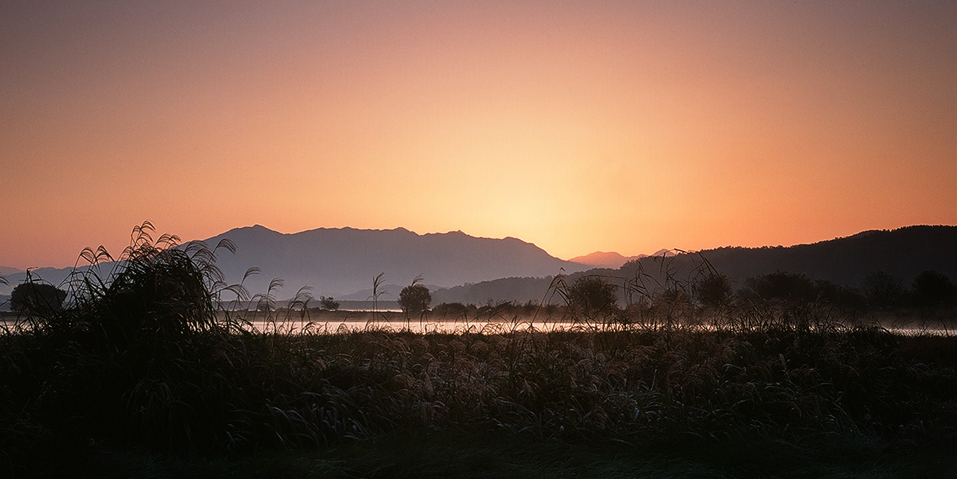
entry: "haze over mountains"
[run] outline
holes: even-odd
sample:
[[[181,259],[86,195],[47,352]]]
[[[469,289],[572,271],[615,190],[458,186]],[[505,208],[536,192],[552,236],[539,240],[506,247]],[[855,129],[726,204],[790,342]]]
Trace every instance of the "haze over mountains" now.
[[[667,249],[662,249],[651,255],[624,256],[616,252],[603,252],[599,251],[586,255],[572,258],[568,261],[587,265],[596,268],[611,268],[616,269],[628,262],[640,259],[649,256],[672,256],[676,253]]]
[[[13,274],[22,273],[23,271],[19,269],[10,267],[2,266],[0,266],[0,276],[12,275]]]
[[[231,283],[240,281],[247,268],[254,266],[261,268],[262,272],[246,281],[251,292],[264,291],[271,279],[278,276],[284,279],[286,288],[280,296],[291,295],[302,285],[311,285],[313,295],[343,297],[372,287],[373,278],[382,272],[387,294],[383,299],[395,298],[401,288],[395,285],[408,285],[420,274],[424,283],[433,287],[447,287],[513,276],[545,276],[585,270],[587,266],[555,258],[537,246],[514,238],[494,239],[472,237],[460,231],[421,235],[402,228],[387,230],[364,230],[349,228],[321,228],[293,234],[282,234],[258,225],[231,230],[205,241],[212,246],[225,237],[237,245],[236,255],[225,253],[220,255],[217,264]]]
[[[312,286],[311,294],[362,301],[370,297],[373,278],[383,272],[384,300],[395,299],[399,290],[420,275],[433,292],[434,302],[451,301],[482,303],[489,301],[540,301],[546,292],[551,277],[563,272],[573,281],[582,274],[598,274],[612,277],[633,278],[639,269],[649,274],[661,270],[663,256],[671,253],[664,249],[651,256],[625,257],[615,253],[597,253],[575,258],[589,265],[557,259],[535,245],[514,238],[494,239],[473,237],[461,232],[421,235],[402,228],[387,230],[332,229],[322,228],[286,235],[258,225],[234,229],[205,240],[211,247],[226,237],[237,245],[236,255],[220,250],[217,265],[226,275],[227,284],[239,283],[250,266],[262,269],[244,283],[251,293],[264,293],[273,278],[282,278],[286,286],[273,294],[278,298],[291,298],[301,286]],[[754,248],[726,247],[666,257],[668,267],[687,275],[706,258],[717,270],[739,284],[749,277],[781,270],[856,288],[865,276],[879,270],[898,277],[907,285],[921,271],[931,269],[957,279],[957,226],[913,226],[890,231],[869,231],[846,237],[805,245]],[[40,268],[33,275],[56,285],[66,278],[71,269]],[[24,273],[6,267],[4,275],[11,285],[0,285],[0,295],[8,294],[12,287],[23,281]],[[599,269],[590,265],[608,265]]]
[[[365,300],[370,296],[374,277],[383,272],[380,300],[396,299],[400,290],[421,275],[423,284],[433,290],[506,277],[521,276],[540,277],[584,270],[590,266],[557,259],[533,244],[514,238],[495,239],[472,237],[460,231],[421,235],[403,228],[384,230],[366,230],[350,228],[320,228],[292,234],[280,233],[259,225],[233,229],[203,241],[212,248],[225,238],[236,244],[236,254],[223,250],[218,250],[216,265],[224,273],[227,284],[240,283],[249,267],[259,268],[260,272],[247,278],[243,284],[253,294],[266,292],[273,278],[282,278],[285,286],[273,293],[276,298],[291,298],[302,286],[309,286],[312,296],[330,296],[347,300]],[[41,268],[33,271],[33,275],[53,284],[59,284],[68,276],[70,269]],[[23,281],[24,273],[10,268],[7,275],[10,286],[0,285],[0,294],[8,294],[11,287]]]

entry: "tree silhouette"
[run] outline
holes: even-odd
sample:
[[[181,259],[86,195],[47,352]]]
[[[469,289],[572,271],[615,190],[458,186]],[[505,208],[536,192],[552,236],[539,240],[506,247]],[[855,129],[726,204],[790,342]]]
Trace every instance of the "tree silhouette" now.
[[[12,310],[17,312],[26,313],[32,313],[58,311],[62,309],[62,305],[67,295],[66,291],[57,288],[49,284],[30,282],[26,282],[16,286],[11,293],[10,301]]]
[[[914,279],[913,286],[913,293],[918,306],[935,308],[938,307],[948,307],[957,304],[957,288],[948,276],[936,271],[928,270],[921,273]]]
[[[320,296],[320,303],[321,309],[329,311],[336,311],[340,307],[340,303],[336,301],[331,297]]]
[[[399,295],[398,302],[403,311],[408,315],[422,313],[427,311],[432,299],[429,289],[427,287],[413,283],[413,284],[402,289]]]

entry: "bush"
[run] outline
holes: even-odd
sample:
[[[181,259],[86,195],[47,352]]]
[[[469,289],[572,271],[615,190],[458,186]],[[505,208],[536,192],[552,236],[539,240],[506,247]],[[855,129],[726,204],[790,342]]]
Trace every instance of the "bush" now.
[[[574,315],[591,319],[617,311],[617,305],[616,286],[608,283],[605,279],[595,276],[585,276],[578,279],[568,290],[567,294],[568,304]]]
[[[696,286],[697,298],[702,305],[708,308],[717,308],[726,305],[731,299],[733,291],[729,278],[724,275],[712,273],[696,282]]]

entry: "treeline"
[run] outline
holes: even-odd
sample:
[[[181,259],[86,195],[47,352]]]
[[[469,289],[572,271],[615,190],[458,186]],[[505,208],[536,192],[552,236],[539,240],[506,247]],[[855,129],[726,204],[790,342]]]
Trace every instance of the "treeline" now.
[[[842,310],[857,312],[880,311],[898,311],[911,309],[932,310],[945,310],[957,307],[957,284],[949,276],[934,270],[923,271],[908,285],[902,279],[881,271],[868,274],[857,288],[841,285],[827,280],[813,279],[801,273],[776,272],[748,278],[738,286],[727,276],[711,270],[688,281],[671,280],[662,283],[649,275],[626,279],[617,276],[579,275],[549,279],[549,284],[537,293],[543,300],[509,301],[496,301],[489,299],[480,303],[456,301],[441,302],[431,309],[433,314],[445,317],[477,317],[507,314],[554,314],[567,307],[580,311],[605,310],[625,310],[664,303],[679,304],[701,309],[710,309],[772,303],[794,306],[812,304],[825,304]]]
[[[672,260],[667,260],[669,268],[690,270],[702,258],[706,259],[714,269],[738,282],[742,282],[746,279],[780,271],[806,275],[815,280],[824,280],[847,287],[861,287],[868,276],[879,270],[902,280],[905,286],[909,286],[918,275],[927,270],[937,271],[951,278],[957,278],[957,226],[913,226],[887,231],[868,231],[842,238],[802,245],[753,248],[725,247],[678,255]],[[630,277],[638,270],[651,271],[657,268],[663,258],[649,257],[626,264],[617,273]]]
[[[862,310],[895,310],[911,308],[951,308],[957,306],[957,286],[951,278],[944,274],[933,270],[925,270],[917,275],[910,285],[905,285],[902,279],[881,271],[874,272],[864,278],[859,288],[846,287],[826,280],[814,280],[803,274],[779,272],[748,278],[736,294],[739,299],[749,301],[781,300],[801,303],[816,302],[824,302],[841,307]]]
[[[822,299],[844,306],[867,309],[893,309],[917,307],[945,307],[953,304],[953,285],[957,272],[957,226],[912,226],[889,231],[867,231],[852,236],[805,245],[753,248],[727,247],[669,256],[651,256],[629,262],[617,269],[600,268],[565,275],[564,280],[571,285],[583,277],[596,276],[618,286],[620,304],[624,307],[633,302],[636,290],[641,290],[639,296],[661,290],[668,295],[667,289],[681,290],[685,296],[693,296],[691,289],[704,278],[716,275],[726,279],[725,295],[742,300],[789,298],[808,301]],[[545,294],[556,280],[555,276],[540,278],[506,278],[433,291],[434,302],[473,304],[541,302],[563,304],[560,295]]]

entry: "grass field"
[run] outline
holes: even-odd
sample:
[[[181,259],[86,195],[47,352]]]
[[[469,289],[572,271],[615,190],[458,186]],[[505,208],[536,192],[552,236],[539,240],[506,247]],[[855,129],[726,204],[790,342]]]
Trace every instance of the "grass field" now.
[[[904,471],[926,471],[929,478],[954,469],[952,450],[957,422],[957,339],[950,337],[903,337],[876,330],[806,333],[787,331],[643,331],[426,335],[371,330],[344,334],[262,334],[199,335],[178,346],[173,356],[127,356],[111,359],[67,343],[54,350],[34,344],[36,335],[3,335],[3,467],[18,476],[81,466],[93,475],[124,472],[170,478],[189,471],[203,471],[202,476],[277,469],[302,477],[439,477],[446,471],[462,477],[504,477],[523,470],[536,477],[608,477],[644,470],[652,477],[719,477],[723,474],[746,477],[915,477]]]

